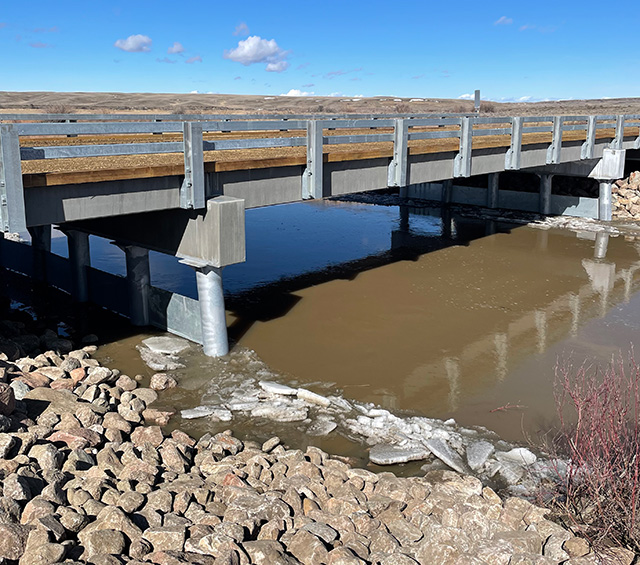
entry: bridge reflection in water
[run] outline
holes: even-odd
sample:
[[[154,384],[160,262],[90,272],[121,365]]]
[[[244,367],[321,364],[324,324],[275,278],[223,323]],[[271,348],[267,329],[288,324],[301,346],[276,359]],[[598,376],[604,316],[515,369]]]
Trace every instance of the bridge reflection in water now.
[[[254,349],[270,366],[305,380],[335,381],[348,397],[438,417],[454,417],[463,424],[484,424],[507,438],[521,439],[522,433],[532,433],[548,424],[554,413],[552,380],[557,356],[574,354],[577,363],[588,357],[606,361],[617,346],[627,347],[630,339],[622,330],[633,310],[620,306],[629,303],[639,284],[640,258],[636,244],[604,233],[533,229],[451,214],[447,209],[401,207],[397,228],[390,234],[396,258],[348,277],[335,277],[318,286],[289,288],[297,300],[284,315],[256,319],[243,327],[240,344]],[[442,226],[439,237],[421,230],[421,217],[430,216]],[[625,322],[617,325],[607,318],[613,313]],[[490,410],[506,406],[513,408],[494,412]]]

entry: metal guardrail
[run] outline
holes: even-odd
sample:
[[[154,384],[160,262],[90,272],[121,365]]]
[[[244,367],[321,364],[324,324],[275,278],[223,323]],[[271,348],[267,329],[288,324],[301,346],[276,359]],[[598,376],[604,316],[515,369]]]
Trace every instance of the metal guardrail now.
[[[148,121],[105,121],[118,118],[139,119],[138,115],[59,115],[45,114],[36,116],[59,123],[0,123],[0,216],[4,232],[24,228],[14,222],[24,221],[24,205],[21,160],[54,159],[128,155],[184,153],[185,176],[181,191],[181,207],[198,209],[205,206],[204,177],[204,152],[259,148],[306,147],[307,165],[302,178],[302,198],[322,198],[322,157],[324,145],[375,143],[385,142],[393,144],[393,155],[389,168],[388,185],[400,187],[406,185],[408,166],[408,146],[411,141],[431,139],[457,139],[459,146],[454,162],[453,177],[470,177],[473,139],[486,136],[510,136],[510,145],[505,156],[505,170],[520,169],[523,135],[534,133],[551,133],[552,139],[547,151],[546,164],[560,163],[563,132],[585,131],[586,140],[581,147],[581,159],[593,159],[597,130],[613,130],[610,148],[621,149],[626,126],[640,127],[640,115],[493,117],[444,114],[440,115],[386,116],[335,116],[311,119],[306,116],[260,116],[256,119],[243,119],[239,116],[186,115],[172,116],[176,121],[161,121],[166,115],[144,116]],[[20,137],[34,138],[51,136],[114,136],[164,133],[182,134],[183,141],[132,143],[81,144],[81,137],[72,145],[20,147]],[[270,137],[250,137],[208,140],[203,138],[205,132],[262,132],[266,131],[297,132],[301,135]],[[382,129],[394,129],[391,133],[358,133],[339,135],[325,135],[325,130]],[[75,119],[93,118],[106,120],[93,122],[60,123],[71,116]],[[0,120],[9,120],[19,116],[33,118],[37,115],[0,114]],[[640,134],[633,143],[633,148],[640,148]],[[197,118],[197,121],[181,121],[180,118]]]

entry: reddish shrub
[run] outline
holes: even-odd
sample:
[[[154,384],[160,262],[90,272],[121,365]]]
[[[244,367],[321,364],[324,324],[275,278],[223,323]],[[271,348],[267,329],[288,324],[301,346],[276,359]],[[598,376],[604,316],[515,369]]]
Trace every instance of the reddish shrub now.
[[[582,530],[596,548],[613,544],[624,546],[636,552],[640,550],[640,525],[637,520],[640,507],[639,489],[640,485],[640,370],[631,353],[627,364],[622,358],[612,362],[604,371],[584,365],[576,369],[571,363],[559,364],[556,368],[555,392],[560,425],[555,446],[569,461],[566,472],[560,475],[561,496],[555,500],[575,523],[586,526]]]

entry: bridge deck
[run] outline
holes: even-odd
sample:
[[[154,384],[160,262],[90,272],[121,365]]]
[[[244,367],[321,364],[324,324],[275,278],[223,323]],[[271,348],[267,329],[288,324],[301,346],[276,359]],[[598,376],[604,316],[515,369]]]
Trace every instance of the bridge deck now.
[[[22,167],[25,188],[144,178],[151,178],[184,174],[184,159],[182,153],[149,154],[61,159],[47,159],[24,161]],[[301,147],[269,148],[215,151],[204,151],[205,172],[219,172],[291,166],[306,164],[306,147]],[[380,158],[389,158],[393,156],[393,142],[388,142],[327,145],[323,146],[323,158],[325,162],[341,162]],[[156,135],[125,135],[106,138],[102,136],[58,137],[36,138],[39,146],[85,145],[109,143],[144,143],[182,141],[182,136],[178,134]],[[452,137],[443,139],[412,140],[408,142],[409,155],[418,155],[459,151],[459,140]],[[291,137],[303,137],[303,132],[261,131],[257,132],[205,133],[204,140],[225,139]],[[489,135],[473,138],[473,149],[509,147],[511,139],[509,135]],[[553,136],[551,132],[523,134],[522,145],[550,144]],[[582,141],[586,140],[586,131],[570,131],[563,134],[563,142]],[[615,128],[597,130],[596,139],[611,139],[615,134]],[[629,126],[624,129],[624,137],[640,135],[640,127]],[[345,130],[325,130],[324,136],[345,135]],[[33,138],[21,136],[20,145],[27,146],[33,143]],[[351,130],[347,132],[352,135],[367,134],[369,130]],[[392,129],[378,128],[375,133],[392,133]]]

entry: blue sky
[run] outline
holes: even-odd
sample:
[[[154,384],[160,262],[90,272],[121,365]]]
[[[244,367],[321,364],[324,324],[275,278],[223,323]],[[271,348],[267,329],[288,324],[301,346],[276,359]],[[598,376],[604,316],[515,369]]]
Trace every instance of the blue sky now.
[[[0,1],[0,90],[23,91],[202,92],[271,95],[306,93],[315,95],[429,97],[456,98],[480,89],[484,98],[496,100],[621,97],[640,96],[640,58],[635,42],[640,23],[640,2],[624,0],[605,6],[594,1],[482,2],[333,1],[311,2],[185,0],[178,2],[136,0],[108,1],[33,0],[29,2]]]

